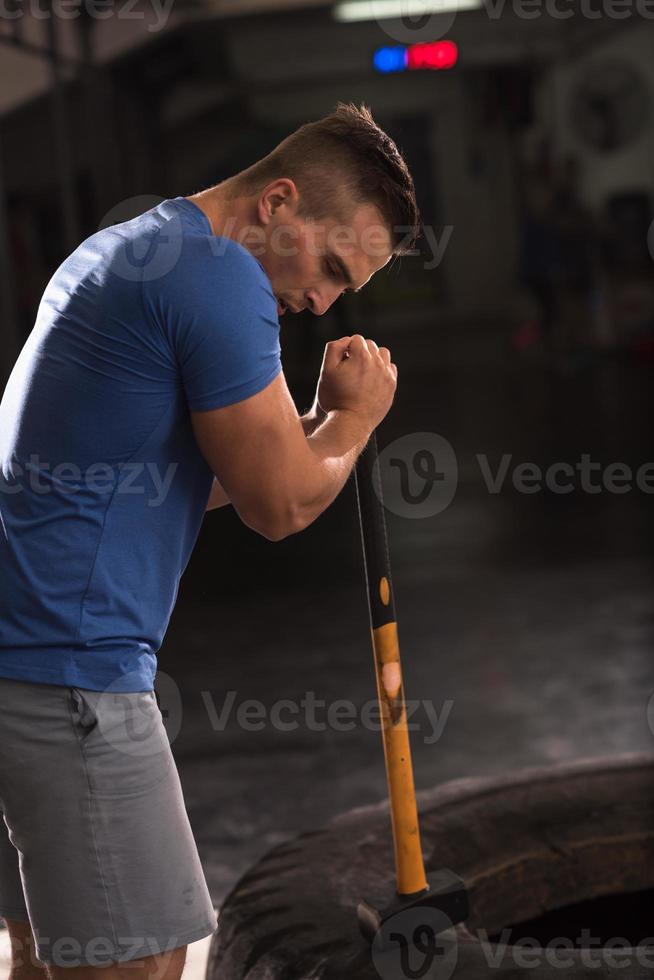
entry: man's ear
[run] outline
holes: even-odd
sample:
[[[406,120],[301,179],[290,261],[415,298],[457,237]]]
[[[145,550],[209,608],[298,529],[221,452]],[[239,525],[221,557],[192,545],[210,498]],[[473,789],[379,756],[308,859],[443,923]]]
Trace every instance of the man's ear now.
[[[268,224],[281,207],[289,208],[292,212],[296,211],[299,201],[299,193],[295,182],[289,178],[279,178],[266,186],[260,194],[257,204],[257,211],[259,220],[264,225]]]

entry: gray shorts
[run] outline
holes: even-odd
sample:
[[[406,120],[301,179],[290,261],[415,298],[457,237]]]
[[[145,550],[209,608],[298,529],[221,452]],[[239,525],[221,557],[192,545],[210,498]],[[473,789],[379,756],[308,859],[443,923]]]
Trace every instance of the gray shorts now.
[[[101,966],[165,952],[214,933],[217,921],[188,819],[178,775],[154,692],[121,694],[0,679],[0,916],[31,922],[40,960],[60,966]]]

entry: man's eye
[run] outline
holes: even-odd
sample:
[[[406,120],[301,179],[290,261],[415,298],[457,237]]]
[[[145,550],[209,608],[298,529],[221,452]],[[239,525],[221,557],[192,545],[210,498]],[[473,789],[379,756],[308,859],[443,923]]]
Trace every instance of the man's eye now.
[[[335,266],[331,263],[327,263],[326,268],[327,274],[334,280],[342,282],[344,278],[342,271],[339,266]],[[342,291],[346,293],[355,291],[353,288],[349,286]]]

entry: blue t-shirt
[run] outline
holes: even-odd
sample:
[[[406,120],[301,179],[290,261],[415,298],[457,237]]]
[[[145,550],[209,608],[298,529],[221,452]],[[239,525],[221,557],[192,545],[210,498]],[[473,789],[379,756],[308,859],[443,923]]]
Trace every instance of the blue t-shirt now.
[[[205,214],[190,201],[175,197],[132,220],[98,232],[82,243],[56,272],[45,290],[33,329],[17,361],[0,404],[0,677],[118,692],[152,691],[159,650],[177,597],[180,579],[198,536],[214,478],[194,439],[189,412],[225,406],[248,398],[268,386],[281,370],[277,304],[268,278],[257,259],[234,240],[214,236]]]

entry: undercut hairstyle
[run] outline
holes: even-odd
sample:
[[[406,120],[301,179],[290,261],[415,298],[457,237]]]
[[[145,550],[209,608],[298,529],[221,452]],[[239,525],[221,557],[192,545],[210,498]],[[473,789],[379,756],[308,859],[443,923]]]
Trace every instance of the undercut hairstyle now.
[[[330,217],[346,222],[356,206],[370,203],[377,208],[391,235],[394,255],[403,255],[411,250],[420,232],[420,218],[413,181],[407,165],[394,141],[376,124],[368,106],[339,103],[333,112],[322,119],[304,124],[286,138],[266,156],[236,176],[232,183],[233,195],[249,195],[257,192],[273,181],[285,177],[293,180],[300,195],[300,216],[318,220]]]

